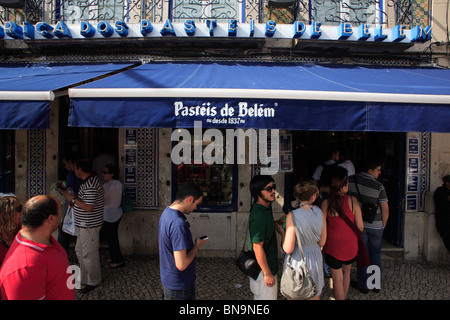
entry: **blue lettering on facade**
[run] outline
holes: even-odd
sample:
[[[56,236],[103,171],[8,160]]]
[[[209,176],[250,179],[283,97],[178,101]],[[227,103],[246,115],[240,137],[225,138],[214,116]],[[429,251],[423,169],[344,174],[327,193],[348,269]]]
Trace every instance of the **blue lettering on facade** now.
[[[279,25],[271,19],[264,24],[256,24],[253,18],[248,24],[240,23],[235,19],[228,20],[227,24],[218,27],[217,19],[207,19],[204,24],[198,25],[191,19],[186,20],[182,23],[173,24],[169,18],[164,23],[152,24],[148,19],[144,19],[139,23],[129,25],[123,20],[119,20],[114,23],[106,21],[101,21],[96,25],[86,21],[80,21],[79,30],[73,25],[60,21],[55,25],[51,25],[45,22],[39,22],[34,25],[25,21],[22,26],[10,21],[0,26],[0,39],[52,39],[56,40],[66,38],[72,39],[97,38],[111,38],[164,37],[168,36],[179,37],[209,36],[214,37],[234,37],[298,39],[304,38],[325,40],[386,42],[401,43],[425,42],[431,40],[431,26],[416,26],[410,30],[401,25],[397,25],[391,29],[384,29],[379,26],[372,27],[367,24],[360,24],[357,29],[348,22],[341,22],[338,27],[328,25],[324,26],[315,20],[309,26],[299,20],[290,25],[284,24]],[[160,30],[155,32],[155,28]]]
[[[36,24],[36,30],[38,34],[48,39],[54,38],[53,37],[53,30],[54,28],[50,25],[44,22],[40,22]]]
[[[176,36],[176,34],[170,19],[168,19],[164,24],[163,28],[160,31],[161,35],[164,37],[169,35]]]
[[[216,28],[217,24],[217,20],[215,19],[208,19],[207,21],[206,19],[206,24],[209,30],[209,32],[210,36],[214,36],[214,29]]]
[[[86,21],[82,21],[81,24],[81,28],[80,32],[82,36],[86,38],[90,38],[94,36],[95,34],[95,29],[90,23]]]
[[[365,24],[361,24],[358,28],[358,40],[363,41],[364,41],[370,38],[371,37],[371,33],[369,31],[369,25]]]
[[[140,31],[143,36],[145,36],[153,31],[153,27],[151,23],[148,19],[143,19],[140,24]]]
[[[276,31],[276,22],[272,20],[270,20],[266,22],[265,35],[267,37],[273,37]]]
[[[56,26],[53,32],[53,33],[56,37],[61,38],[67,37],[68,38],[72,38],[71,32],[70,31],[65,22],[61,21],[59,21]]]
[[[306,27],[304,23],[299,21],[295,21],[294,24],[294,34],[293,38],[300,38],[304,33],[306,29]]]
[[[194,36],[196,31],[195,24],[194,20],[186,20],[184,24],[184,29],[187,35],[190,36]]]
[[[102,35],[105,37],[111,37],[114,32],[114,30],[110,24],[106,21],[102,21],[97,25],[97,29],[100,33]]]
[[[321,34],[322,34],[320,30],[321,24],[320,22],[316,22],[314,21],[311,25],[311,33],[310,38],[312,39],[316,39],[320,38]]]

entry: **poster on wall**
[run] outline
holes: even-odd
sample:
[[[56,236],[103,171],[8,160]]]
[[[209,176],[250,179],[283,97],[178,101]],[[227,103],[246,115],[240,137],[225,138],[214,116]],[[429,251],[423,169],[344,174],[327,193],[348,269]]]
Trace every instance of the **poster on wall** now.
[[[281,134],[280,137],[280,143],[279,147],[280,157],[279,155],[280,163],[280,172],[293,172],[293,164],[292,143],[292,135],[290,134]]]
[[[417,157],[411,157],[409,158],[408,159],[408,174],[418,174],[419,172],[419,158]]]
[[[137,162],[137,152],[136,148],[125,148],[125,152],[124,150],[125,156],[125,166],[135,166]]]
[[[409,211],[417,211],[417,206],[418,202],[417,200],[418,198],[416,194],[406,195],[406,210]]]
[[[419,153],[419,139],[417,138],[409,138],[408,141],[408,154],[413,155],[418,155]]]
[[[125,144],[126,146],[131,145],[136,145],[137,143],[137,130],[135,129],[127,129],[125,132]]]
[[[136,167],[125,167],[125,171],[124,176],[125,174],[125,179],[124,179],[125,184],[135,184],[136,182]]]
[[[124,175],[125,193],[129,195],[132,203],[135,204],[136,202],[136,190],[137,174],[136,176],[137,168],[137,129],[128,129],[125,130],[124,153],[124,162],[125,166],[124,171]]]
[[[407,191],[410,192],[418,192],[418,190],[419,176],[417,175],[410,175],[412,176],[408,176],[407,187]]]

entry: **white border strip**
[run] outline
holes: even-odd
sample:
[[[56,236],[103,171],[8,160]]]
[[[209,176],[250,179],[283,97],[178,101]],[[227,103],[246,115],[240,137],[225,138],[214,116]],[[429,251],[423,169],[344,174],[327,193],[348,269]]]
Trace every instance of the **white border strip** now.
[[[55,94],[51,91],[0,91],[0,100],[34,100],[53,101],[55,98]]]
[[[365,92],[314,91],[308,90],[282,90],[260,89],[239,89],[207,88],[102,88],[69,88],[69,98],[227,98],[270,99],[307,100],[346,101],[381,102],[400,103],[442,104],[450,104],[450,95],[416,94],[369,93]]]

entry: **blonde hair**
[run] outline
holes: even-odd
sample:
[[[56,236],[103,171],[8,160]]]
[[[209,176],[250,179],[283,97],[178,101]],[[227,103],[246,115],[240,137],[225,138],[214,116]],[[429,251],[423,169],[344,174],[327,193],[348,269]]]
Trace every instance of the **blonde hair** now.
[[[300,201],[309,201],[313,195],[319,192],[318,188],[314,180],[310,179],[306,180],[302,180],[297,184],[295,185],[294,190],[294,197]]]
[[[16,212],[21,210],[17,207],[21,206],[20,202],[18,198],[14,196],[0,196],[0,238],[7,243],[12,241],[17,232],[20,228],[20,224],[17,224]]]

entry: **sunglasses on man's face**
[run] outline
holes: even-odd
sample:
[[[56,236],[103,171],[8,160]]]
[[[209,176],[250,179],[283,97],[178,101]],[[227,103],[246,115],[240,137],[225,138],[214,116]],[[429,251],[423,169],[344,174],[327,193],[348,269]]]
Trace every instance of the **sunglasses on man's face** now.
[[[268,186],[262,189],[263,190],[267,190],[265,191],[272,192],[274,190],[276,190],[276,184],[272,184],[274,185]]]

